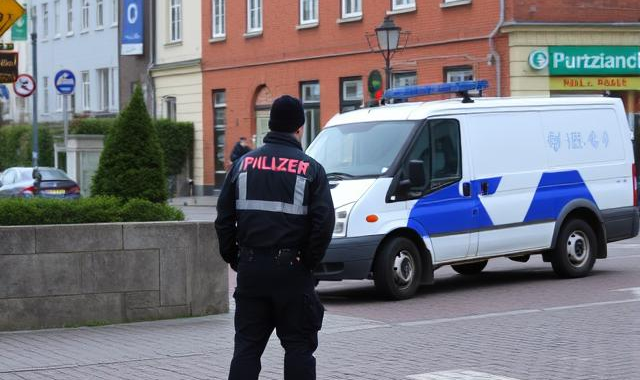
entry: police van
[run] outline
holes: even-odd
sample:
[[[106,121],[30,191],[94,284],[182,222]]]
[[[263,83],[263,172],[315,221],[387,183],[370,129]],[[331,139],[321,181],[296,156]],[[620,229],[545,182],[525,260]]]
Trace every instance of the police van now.
[[[490,258],[505,257],[525,263],[531,255],[540,254],[559,276],[569,278],[587,276],[597,260],[607,258],[607,243],[636,236],[639,229],[636,172],[631,136],[622,102],[618,99],[603,97],[543,98],[470,98],[465,91],[484,89],[488,83],[468,81],[451,84],[408,87],[386,91],[385,98],[401,99],[416,95],[450,92],[463,93],[462,99],[425,102],[405,102],[349,112],[334,116],[306,151],[323,165],[328,175],[335,209],[336,222],[331,243],[322,262],[315,270],[317,280],[373,279],[377,290],[391,299],[407,299],[415,293],[419,285],[433,283],[435,269],[449,264],[459,274],[472,275],[481,272]]]

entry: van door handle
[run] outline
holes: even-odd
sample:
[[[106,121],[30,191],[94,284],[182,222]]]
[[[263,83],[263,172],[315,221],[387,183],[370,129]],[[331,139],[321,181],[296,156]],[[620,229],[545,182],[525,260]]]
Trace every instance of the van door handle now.
[[[489,191],[489,186],[488,182],[482,182],[481,185],[481,194],[484,195],[488,195]]]
[[[463,196],[467,197],[471,196],[471,185],[469,182],[465,182],[464,184],[463,182]]]

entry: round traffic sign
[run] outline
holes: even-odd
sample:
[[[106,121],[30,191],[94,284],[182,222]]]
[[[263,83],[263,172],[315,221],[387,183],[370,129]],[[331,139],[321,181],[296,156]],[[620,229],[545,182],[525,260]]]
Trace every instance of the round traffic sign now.
[[[20,74],[17,78],[13,85],[13,88],[16,95],[23,97],[28,97],[33,94],[36,89],[36,83],[33,77],[28,74]]]
[[[74,75],[71,71],[67,70],[60,70],[55,77],[54,83],[56,88],[61,95],[69,95],[73,93],[75,88],[76,80]]]

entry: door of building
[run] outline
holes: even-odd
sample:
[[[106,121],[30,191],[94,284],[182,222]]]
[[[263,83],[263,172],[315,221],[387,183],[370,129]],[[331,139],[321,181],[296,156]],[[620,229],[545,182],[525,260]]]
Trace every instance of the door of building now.
[[[263,145],[263,140],[266,135],[269,131],[269,125],[268,127],[269,117],[269,110],[260,110],[256,112],[256,133],[254,136],[254,146],[257,148]]]

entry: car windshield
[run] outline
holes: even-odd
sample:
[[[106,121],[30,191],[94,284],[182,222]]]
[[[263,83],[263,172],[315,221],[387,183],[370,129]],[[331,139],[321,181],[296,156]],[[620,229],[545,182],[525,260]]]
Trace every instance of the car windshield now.
[[[328,175],[347,179],[359,177],[376,177],[385,173],[393,162],[417,122],[413,121],[384,121],[382,122],[371,122],[340,125],[323,130],[308,148],[306,153],[323,165]]]

